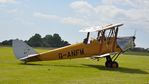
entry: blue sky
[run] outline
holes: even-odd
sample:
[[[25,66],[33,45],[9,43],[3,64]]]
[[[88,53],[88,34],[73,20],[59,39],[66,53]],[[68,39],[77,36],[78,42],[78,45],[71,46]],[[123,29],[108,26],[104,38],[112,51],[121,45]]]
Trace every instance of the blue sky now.
[[[9,39],[14,39],[18,38],[23,40],[27,40],[36,33],[38,33],[44,36],[47,34],[59,33],[62,38],[63,39],[69,41],[70,43],[74,43],[82,41],[85,37],[86,35],[87,34],[78,32],[81,29],[90,26],[109,24],[116,23],[124,23],[124,25],[120,30],[119,35],[121,36],[125,36],[134,35],[135,30],[136,32],[136,45],[140,47],[142,47],[149,48],[149,16],[148,18],[149,12],[149,0],[0,0],[0,41],[6,40]]]

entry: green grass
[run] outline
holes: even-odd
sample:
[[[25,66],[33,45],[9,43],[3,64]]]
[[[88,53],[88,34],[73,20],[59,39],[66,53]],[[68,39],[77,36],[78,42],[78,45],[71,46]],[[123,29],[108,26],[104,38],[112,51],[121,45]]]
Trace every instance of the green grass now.
[[[8,47],[0,47],[0,84],[149,84],[149,56],[144,55],[139,56],[131,55],[121,55],[118,59],[118,60],[120,67],[117,69],[109,69],[104,67],[104,65],[105,59],[101,59],[99,62],[94,60],[87,59],[81,58],[83,59],[77,59],[53,61],[39,62],[30,63],[27,65],[22,64],[22,63],[15,58],[13,54],[12,48]],[[43,49],[37,48],[36,50],[40,52],[45,51],[47,51]]]

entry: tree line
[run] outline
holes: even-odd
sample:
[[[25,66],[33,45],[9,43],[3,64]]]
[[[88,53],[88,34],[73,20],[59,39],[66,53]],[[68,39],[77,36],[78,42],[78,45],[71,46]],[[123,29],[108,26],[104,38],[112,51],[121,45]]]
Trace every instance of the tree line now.
[[[129,51],[136,52],[149,52],[149,48],[136,47],[135,48],[129,49]]]
[[[54,33],[56,34],[50,35],[51,34],[44,36],[46,37],[41,38],[43,37],[39,34],[36,34],[31,37],[30,38],[30,39],[25,41],[27,44],[33,47],[61,47],[65,46],[70,45],[68,41],[66,41],[62,40],[62,39],[59,34],[58,34]],[[6,40],[1,42],[0,45],[4,45],[11,46],[12,44],[12,39],[8,40]]]

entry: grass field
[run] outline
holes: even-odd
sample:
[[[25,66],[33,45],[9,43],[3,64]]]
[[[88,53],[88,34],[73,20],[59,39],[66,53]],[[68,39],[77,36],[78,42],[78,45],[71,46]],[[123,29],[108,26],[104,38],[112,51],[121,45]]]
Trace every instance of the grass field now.
[[[83,59],[77,59],[65,60],[55,61],[37,62],[26,65],[23,64],[14,57],[13,53],[12,48],[8,47],[0,47],[0,84],[149,84],[149,58],[148,54],[140,55],[121,55],[118,59],[118,60],[120,67],[117,69],[109,69],[104,67],[104,65],[105,59],[101,59],[99,62],[94,60],[81,58]],[[44,49],[35,49],[40,52],[45,51],[47,51]]]

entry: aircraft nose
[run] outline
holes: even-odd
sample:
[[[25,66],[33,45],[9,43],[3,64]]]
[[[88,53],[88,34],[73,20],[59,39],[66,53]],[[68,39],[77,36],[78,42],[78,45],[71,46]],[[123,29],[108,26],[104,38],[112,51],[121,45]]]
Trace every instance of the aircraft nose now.
[[[131,37],[133,36],[130,37],[118,38],[117,41],[118,44],[123,51],[125,51],[129,49],[130,48],[134,48],[135,46],[135,36]]]

